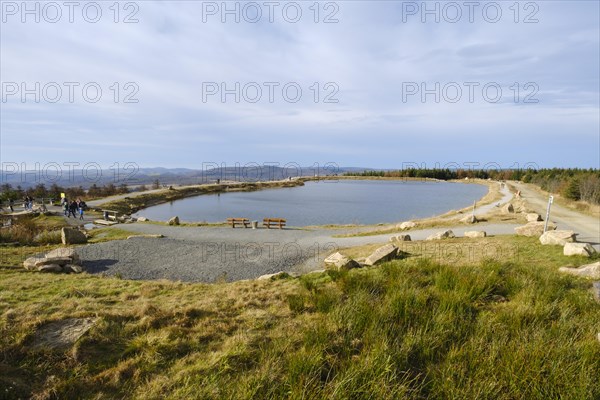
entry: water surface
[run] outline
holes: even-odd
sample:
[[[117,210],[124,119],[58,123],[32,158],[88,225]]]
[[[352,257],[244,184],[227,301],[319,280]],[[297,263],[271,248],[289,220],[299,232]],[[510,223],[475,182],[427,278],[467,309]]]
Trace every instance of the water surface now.
[[[192,221],[221,222],[230,217],[241,217],[260,221],[264,218],[285,218],[289,226],[300,226],[334,224],[371,224],[401,221],[438,215],[453,209],[458,209],[471,205],[487,193],[487,187],[483,185],[441,182],[356,180],[306,182],[305,186],[289,188],[280,188],[257,191],[202,195],[155,206],[140,211],[137,215],[144,216],[152,220],[166,220],[176,215],[183,221]]]

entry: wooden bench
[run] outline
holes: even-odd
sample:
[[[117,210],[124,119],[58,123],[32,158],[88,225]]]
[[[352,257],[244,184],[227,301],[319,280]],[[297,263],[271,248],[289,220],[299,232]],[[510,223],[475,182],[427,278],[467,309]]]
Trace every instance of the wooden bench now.
[[[242,225],[246,228],[248,228],[250,224],[250,223],[249,219],[245,218],[228,218],[227,221],[228,225],[229,224],[234,228],[237,226],[235,225],[242,226]]]
[[[264,218],[263,221],[263,226],[265,226],[268,230],[272,227],[277,227],[281,229],[286,226],[286,221],[285,219],[275,218]]]

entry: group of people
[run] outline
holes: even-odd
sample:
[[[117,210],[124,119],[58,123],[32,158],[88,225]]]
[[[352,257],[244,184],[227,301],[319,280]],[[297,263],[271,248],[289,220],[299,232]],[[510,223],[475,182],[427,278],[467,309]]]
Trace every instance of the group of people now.
[[[33,206],[33,199],[31,196],[27,195],[26,195],[23,200],[23,206],[25,210],[32,210]]]
[[[63,207],[64,215],[70,218],[71,214],[75,219],[79,214],[79,219],[83,221],[84,211],[87,206],[85,202],[79,198],[70,202],[66,197],[63,197],[61,201],[62,207]]]

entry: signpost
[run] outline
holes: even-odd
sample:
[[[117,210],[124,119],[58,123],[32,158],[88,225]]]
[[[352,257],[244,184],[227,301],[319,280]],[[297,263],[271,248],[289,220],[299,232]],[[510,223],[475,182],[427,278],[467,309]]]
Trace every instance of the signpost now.
[[[551,204],[553,203],[553,195],[549,196],[549,202],[548,200],[547,210],[544,227],[544,234],[547,230],[547,229],[550,213]]]

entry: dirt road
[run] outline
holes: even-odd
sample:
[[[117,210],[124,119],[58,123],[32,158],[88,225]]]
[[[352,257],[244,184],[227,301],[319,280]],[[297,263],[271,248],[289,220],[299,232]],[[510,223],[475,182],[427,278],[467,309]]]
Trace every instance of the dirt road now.
[[[579,234],[577,240],[581,242],[588,242],[593,244],[596,248],[600,248],[600,219],[595,217],[583,214],[554,203],[551,206],[550,220],[557,223],[559,229],[567,229],[572,230]],[[528,204],[530,208],[534,210],[545,218],[548,198],[544,196],[527,184],[512,182],[510,183],[521,192],[521,196]]]

